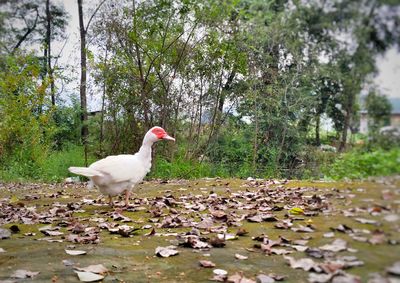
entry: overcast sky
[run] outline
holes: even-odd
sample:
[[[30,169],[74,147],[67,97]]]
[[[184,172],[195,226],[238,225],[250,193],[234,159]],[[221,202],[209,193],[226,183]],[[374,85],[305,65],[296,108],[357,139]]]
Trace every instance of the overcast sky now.
[[[377,65],[379,72],[378,76],[375,78],[375,82],[379,87],[383,93],[391,97],[395,97],[400,98],[400,54],[396,49],[392,48],[382,57],[378,58]]]
[[[377,57],[378,76],[374,80],[382,93],[390,97],[395,97],[400,98],[400,54],[396,49],[392,48],[382,56]],[[70,15],[69,25],[67,31],[68,40],[63,50],[59,63],[63,65],[67,63],[75,65],[77,71],[79,68],[79,55],[80,57],[79,48],[79,25],[77,1],[69,0],[57,0],[58,2],[62,2],[67,11]],[[89,96],[89,104],[96,105],[99,99],[94,95]],[[61,49],[62,44],[57,44],[58,49]],[[77,83],[80,77],[76,77]],[[78,88],[74,92],[79,93]]]

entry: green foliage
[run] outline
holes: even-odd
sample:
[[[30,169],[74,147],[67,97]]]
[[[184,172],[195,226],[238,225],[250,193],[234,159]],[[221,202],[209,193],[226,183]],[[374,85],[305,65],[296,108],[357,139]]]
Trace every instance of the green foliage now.
[[[33,162],[29,160],[23,160],[15,158],[5,160],[3,157],[2,164],[0,168],[0,180],[5,181],[18,181],[20,182],[32,180],[36,180],[41,174],[40,168],[38,166],[38,162]],[[51,180],[46,180],[49,181]]]
[[[0,49],[0,54],[14,52],[25,47],[29,49],[35,44],[42,44],[41,48],[46,49],[46,31],[47,27],[46,8],[46,1],[38,0],[22,0],[14,1],[6,0],[0,2],[0,36],[1,40]],[[51,35],[51,40],[62,39],[66,39],[66,29],[69,17],[61,3],[57,3],[50,1],[49,11],[50,15]]]
[[[207,163],[202,163],[195,161],[188,160],[182,157],[178,157],[173,160],[167,160],[162,157],[157,157],[153,168],[148,178],[157,178],[166,179],[181,178],[188,179],[214,176],[211,165]]]
[[[355,150],[341,155],[335,162],[324,169],[324,171],[327,177],[337,180],[344,179],[360,179],[372,176],[386,176],[400,173],[400,148],[397,147],[387,151],[380,149],[375,149],[374,151],[366,152],[359,150]]]
[[[40,169],[40,174],[36,177],[40,180],[45,181],[63,181],[67,177],[76,175],[72,174],[68,171],[68,167],[73,166],[84,166],[85,162],[84,157],[84,150],[82,146],[78,146],[73,144],[65,144],[63,150],[59,151],[54,151],[50,152],[45,162],[42,163]],[[95,161],[95,156],[90,156],[88,162],[89,164]]]
[[[226,176],[248,177],[254,174],[251,164],[252,145],[250,141],[251,137],[249,130],[243,124],[241,128],[234,128],[233,125],[222,130],[217,140],[211,144],[206,154],[203,158],[206,162],[213,164],[213,171],[215,175]]]
[[[378,95],[375,91],[371,91],[367,96],[365,101],[366,109],[368,113],[369,123],[369,128],[372,132],[376,132],[381,127],[389,125],[391,109],[391,105],[389,101],[386,97],[382,95]]]
[[[24,161],[20,159],[12,158],[3,160],[3,165],[0,171],[0,180],[7,181],[42,181],[49,182],[62,181],[69,176],[74,176],[68,171],[68,167],[73,166],[84,166],[84,153],[82,146],[78,146],[70,144],[64,146],[63,150],[59,151],[50,151],[43,155],[43,157],[39,162],[38,160],[32,161]],[[95,161],[93,157],[88,161],[92,162]]]
[[[306,146],[301,153],[299,157],[302,161],[302,163],[299,167],[295,175],[298,179],[320,179],[324,177],[323,173],[323,169],[330,166],[335,161],[338,156],[336,152],[320,150],[322,149],[320,147],[310,146]]]
[[[333,121],[335,130],[327,144],[338,145],[343,149],[348,141],[347,133],[358,126],[358,95],[374,71],[376,55],[386,51],[399,37],[399,32],[389,25],[397,20],[394,12],[381,17],[386,1],[364,1],[362,10],[355,0],[334,1],[328,5],[323,1],[248,0],[206,1],[184,0],[126,1],[104,2],[90,27],[96,52],[86,50],[95,87],[102,90],[101,109],[84,124],[89,128],[88,145],[89,155],[97,159],[113,154],[134,153],[139,149],[144,133],[155,124],[161,126],[178,139],[176,145],[170,147],[166,144],[158,145],[154,169],[149,177],[169,178],[226,177],[321,178],[321,166],[334,162],[336,153],[322,151],[313,145],[320,145],[321,117],[329,116]],[[80,146],[80,106],[75,99],[71,107],[56,99],[56,107],[51,105],[48,90],[50,69],[44,68],[44,60],[19,54],[26,42],[43,39],[45,25],[42,2],[22,0],[16,9],[11,5],[0,14],[0,23],[10,23],[25,13],[25,23],[15,27],[1,26],[0,69],[0,164],[3,178],[61,180],[68,175],[66,167],[84,164]],[[372,93],[366,102],[376,130],[383,124],[390,110],[386,102]],[[52,40],[60,37],[67,21],[63,10],[54,6],[52,10]],[[379,143],[389,150],[397,142],[377,135],[366,143],[366,148],[372,152],[359,154],[368,162]],[[351,154],[335,162],[350,170],[342,172],[358,176],[345,160],[353,158]],[[55,77],[61,76],[65,69],[54,65]],[[353,40],[351,44],[341,41],[342,35]],[[378,170],[366,170],[365,175],[377,174]],[[16,45],[15,39],[23,40]]]
[[[16,163],[20,163],[18,171],[25,171],[26,168],[31,168],[33,175],[37,164],[41,164],[46,158],[46,154],[51,146],[53,136],[55,129],[52,119],[52,109],[45,95],[46,82],[40,81],[39,75],[40,69],[38,59],[30,55],[26,56],[18,55],[17,56],[5,56],[0,73],[0,151],[1,155],[0,160],[0,167],[8,167],[8,161]]]
[[[56,107],[53,114],[53,119],[56,126],[54,137],[54,141],[53,148],[60,150],[65,145],[67,145],[71,143],[76,144],[80,144],[81,125],[80,116],[81,110],[78,101],[73,99],[72,102],[72,106],[65,106],[61,105]]]
[[[375,136],[369,139],[368,146],[373,149],[377,148],[381,148],[387,150],[389,150],[393,148],[400,148],[400,139],[398,127],[396,129],[395,127],[389,130],[388,130],[383,133],[376,134]]]

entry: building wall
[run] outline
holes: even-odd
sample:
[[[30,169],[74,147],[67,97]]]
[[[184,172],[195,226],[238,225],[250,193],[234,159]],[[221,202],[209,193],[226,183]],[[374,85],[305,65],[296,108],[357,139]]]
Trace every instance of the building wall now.
[[[368,132],[368,118],[367,114],[362,113],[360,116],[360,133],[363,134],[367,134]]]
[[[361,113],[360,118],[360,128],[359,132],[363,134],[367,134],[368,132],[368,114],[366,113]],[[390,126],[400,127],[400,113],[392,113],[390,117]]]
[[[395,113],[397,114],[391,114],[390,121],[390,125],[393,126],[400,127],[400,113]]]

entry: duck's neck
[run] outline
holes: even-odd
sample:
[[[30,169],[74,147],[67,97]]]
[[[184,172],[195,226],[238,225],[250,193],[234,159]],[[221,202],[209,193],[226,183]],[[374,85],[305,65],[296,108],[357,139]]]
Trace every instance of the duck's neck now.
[[[152,148],[153,142],[149,141],[148,139],[144,139],[142,145],[139,150],[138,153],[138,154],[142,160],[149,161],[151,162],[152,154]]]

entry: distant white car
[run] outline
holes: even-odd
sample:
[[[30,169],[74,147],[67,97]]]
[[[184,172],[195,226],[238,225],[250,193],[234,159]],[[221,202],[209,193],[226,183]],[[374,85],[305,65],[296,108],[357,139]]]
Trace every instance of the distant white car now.
[[[379,133],[386,136],[390,136],[398,139],[399,137],[400,139],[400,127],[392,126],[387,126],[380,128]]]
[[[324,144],[320,145],[320,150],[328,152],[335,152],[337,151],[336,147]]]

